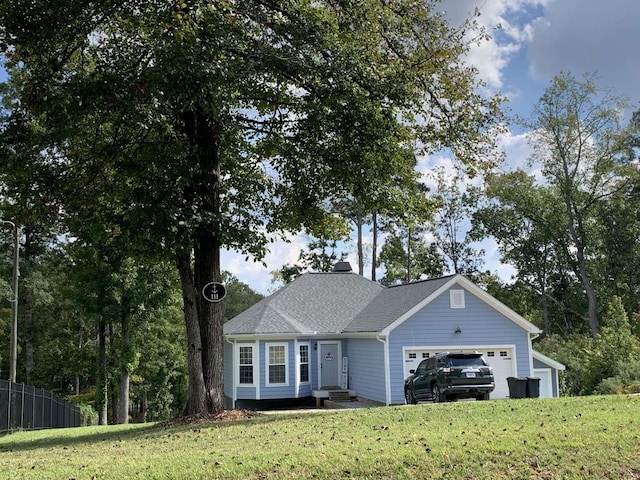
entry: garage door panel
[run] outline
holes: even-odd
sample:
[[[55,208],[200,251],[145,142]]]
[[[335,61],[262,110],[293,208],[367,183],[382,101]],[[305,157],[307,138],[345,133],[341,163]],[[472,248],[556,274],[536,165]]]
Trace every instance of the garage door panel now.
[[[515,361],[513,349],[499,346],[494,347],[478,347],[480,348],[467,347],[463,348],[457,347],[434,349],[415,349],[409,348],[405,350],[404,365],[404,379],[410,375],[410,370],[415,370],[421,361],[440,352],[452,351],[450,352],[460,351],[471,352],[475,351],[480,352],[484,355],[486,361],[493,369],[496,388],[491,394],[491,399],[508,398],[509,392],[507,378],[511,376],[515,376]]]

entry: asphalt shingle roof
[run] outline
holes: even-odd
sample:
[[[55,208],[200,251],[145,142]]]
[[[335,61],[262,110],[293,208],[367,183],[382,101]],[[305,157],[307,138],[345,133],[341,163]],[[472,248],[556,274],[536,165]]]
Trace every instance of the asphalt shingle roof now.
[[[328,334],[341,333],[380,332],[449,281],[451,276],[386,288],[353,272],[332,272],[330,273],[305,273],[289,284],[232,319],[224,325],[224,333],[228,335],[321,333]]]
[[[359,312],[344,330],[345,333],[368,332],[380,332],[451,280],[452,276],[433,279],[390,287],[383,290]]]
[[[333,272],[329,273],[305,273],[272,295],[262,300],[225,324],[223,328],[226,335],[260,334],[333,333],[341,332],[357,315],[370,302],[385,288],[380,285],[352,272]]]

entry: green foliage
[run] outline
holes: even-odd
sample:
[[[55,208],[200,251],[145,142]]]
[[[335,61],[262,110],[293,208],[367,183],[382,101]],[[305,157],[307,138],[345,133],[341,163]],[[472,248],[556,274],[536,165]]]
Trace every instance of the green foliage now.
[[[249,285],[241,281],[233,275],[228,272],[223,272],[222,279],[227,289],[227,295],[224,301],[224,320],[225,322],[233,318],[259,301],[264,298],[264,295],[258,293],[251,289]]]
[[[93,405],[86,403],[79,403],[78,406],[80,411],[81,423],[82,426],[85,426],[93,424],[97,421],[98,417],[98,413],[94,409]]]
[[[603,317],[603,326],[601,331],[594,339],[577,333],[569,336],[551,335],[542,340],[536,347],[546,354],[566,365],[567,369],[562,375],[564,393],[570,395],[587,395],[595,393],[627,393],[636,388],[638,376],[630,370],[640,361],[640,339],[632,332],[620,298],[614,297],[609,303],[607,312]]]
[[[41,221],[47,211],[56,219],[61,212],[68,234],[94,250],[78,261],[94,269],[94,277],[84,273],[90,291],[82,312],[101,327],[145,324],[153,307],[136,296],[137,288],[155,295],[147,275],[137,276],[145,261],[178,263],[186,305],[201,302],[195,309],[184,308],[191,342],[200,344],[207,361],[193,356],[190,372],[209,389],[221,389],[220,368],[213,368],[222,358],[220,331],[221,311],[195,298],[205,282],[220,278],[219,252],[225,247],[261,259],[273,237],[303,230],[322,238],[345,227],[326,206],[335,199],[354,198],[369,212],[414,211],[423,200],[411,192],[417,184],[415,151],[430,152],[447,147],[467,163],[489,162],[502,99],[481,97],[477,72],[463,63],[470,44],[486,37],[472,20],[453,30],[435,10],[435,3],[412,0],[343,2],[310,1],[256,2],[212,2],[201,0],[171,4],[158,0],[125,2],[60,0],[54,10],[49,3],[0,0],[0,45],[7,58],[13,101],[4,119],[0,144],[5,150],[26,152],[10,156],[10,164],[0,171],[29,201],[56,209],[36,209]],[[23,161],[38,175],[46,202],[30,197],[20,167]],[[135,366],[135,352],[128,349],[127,333],[120,333],[122,344],[115,364],[128,368]],[[193,408],[202,409],[204,398],[223,398],[193,389]]]
[[[416,281],[441,276],[445,265],[444,260],[434,243],[428,244],[424,237],[413,232],[404,230],[404,238],[395,233],[387,237],[378,258],[378,265],[385,267],[385,275],[380,279],[380,283],[388,286],[409,281]]]
[[[298,263],[292,265],[288,264],[284,265],[279,269],[271,272],[272,276],[272,283],[282,282],[284,284],[290,283],[299,275],[305,271],[322,272],[330,272],[338,261],[343,261],[347,255],[345,252],[337,253],[337,241],[326,238],[319,238],[315,239],[310,239],[308,245],[308,250],[301,250],[298,259]]]

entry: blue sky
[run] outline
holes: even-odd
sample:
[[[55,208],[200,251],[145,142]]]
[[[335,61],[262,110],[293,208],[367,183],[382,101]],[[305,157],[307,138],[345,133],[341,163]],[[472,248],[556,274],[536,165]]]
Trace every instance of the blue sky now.
[[[492,34],[492,39],[472,49],[466,61],[476,66],[491,92],[499,92],[509,97],[508,110],[526,117],[552,78],[561,71],[570,71],[578,77],[587,72],[599,74],[599,85],[629,97],[632,108],[637,109],[640,104],[640,63],[638,29],[640,14],[640,0],[443,0],[439,8],[444,10],[453,25],[459,25],[478,8],[482,14],[476,20]],[[270,271],[297,260],[300,249],[307,245],[303,236],[291,236],[290,243],[280,242],[273,243],[265,260],[267,268],[260,263],[246,262],[244,256],[228,252],[223,255],[222,268],[231,272],[255,290],[267,294],[272,287]],[[507,155],[506,165],[511,168],[523,165],[527,157],[526,133],[514,126],[499,140]],[[495,246],[487,241],[483,246],[487,253],[485,260],[487,268],[507,279],[512,272],[507,266],[501,265]],[[423,160],[420,164],[425,173],[436,164],[448,169],[452,167],[450,159],[441,156]],[[352,251],[348,258],[354,266],[358,263]],[[5,79],[5,73],[0,68],[0,79]]]

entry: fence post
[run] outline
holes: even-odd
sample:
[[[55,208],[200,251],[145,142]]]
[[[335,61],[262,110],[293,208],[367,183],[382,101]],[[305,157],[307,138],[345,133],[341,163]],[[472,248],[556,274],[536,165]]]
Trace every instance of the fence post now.
[[[25,423],[24,419],[25,401],[25,385],[23,382],[22,384],[21,406],[20,427],[22,429],[24,429]]]
[[[11,411],[12,389],[12,383],[10,379],[8,383],[7,412],[7,432],[11,433],[11,416],[12,412]]]

